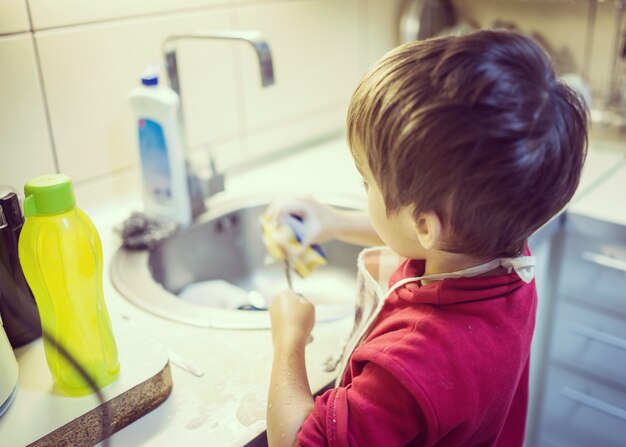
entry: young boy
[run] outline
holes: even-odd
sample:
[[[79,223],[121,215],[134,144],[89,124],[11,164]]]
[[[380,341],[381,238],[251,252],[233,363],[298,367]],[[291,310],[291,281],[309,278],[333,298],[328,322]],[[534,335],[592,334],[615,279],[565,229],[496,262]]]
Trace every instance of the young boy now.
[[[268,406],[268,437],[270,445],[335,446],[521,446],[523,441],[528,395],[529,354],[535,318],[536,298],[535,281],[516,266],[530,266],[526,244],[529,236],[565,207],[576,189],[586,151],[587,113],[577,94],[556,80],[549,58],[533,41],[517,33],[498,31],[481,31],[461,37],[447,37],[406,44],[391,51],[364,77],[352,97],[347,120],[349,146],[367,191],[371,226],[355,213],[345,213],[306,199],[279,210],[321,221],[319,235],[308,242],[320,242],[333,237],[354,242],[382,242],[406,259],[394,272],[389,285],[397,284],[351,357],[338,387],[313,400],[308,384],[304,358],[305,341],[314,324],[314,308],[302,296],[284,291],[270,306],[275,351]],[[430,277],[460,271],[457,277]]]

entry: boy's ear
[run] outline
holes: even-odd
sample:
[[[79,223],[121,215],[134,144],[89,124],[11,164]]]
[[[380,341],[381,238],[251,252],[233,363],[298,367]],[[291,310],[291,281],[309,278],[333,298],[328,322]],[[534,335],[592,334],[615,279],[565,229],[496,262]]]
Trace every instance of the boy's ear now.
[[[429,250],[434,248],[441,237],[442,227],[441,220],[435,212],[425,212],[420,214],[415,223],[417,232],[418,239],[423,248]]]

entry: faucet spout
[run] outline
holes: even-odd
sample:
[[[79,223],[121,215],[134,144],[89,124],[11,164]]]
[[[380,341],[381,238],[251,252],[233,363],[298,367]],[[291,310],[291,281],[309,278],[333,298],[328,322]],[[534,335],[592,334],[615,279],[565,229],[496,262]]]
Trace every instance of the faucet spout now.
[[[180,97],[180,84],[177,65],[176,54],[177,43],[182,40],[195,40],[199,39],[216,40],[237,40],[246,42],[252,45],[256,52],[258,58],[261,77],[261,83],[264,88],[274,84],[274,77],[273,64],[270,50],[268,45],[259,31],[199,31],[168,36],[164,42],[163,47],[167,68],[168,75],[172,89],[176,91]]]
[[[177,44],[182,40],[237,40],[247,42],[252,45],[256,52],[258,58],[261,76],[261,83],[264,88],[274,84],[274,74],[271,53],[268,45],[260,32],[256,31],[199,31],[172,35],[166,38],[163,44],[163,49],[167,71],[171,87],[179,95],[179,118],[182,124],[184,122],[183,115],[181,89],[177,61]],[[224,175],[216,170],[213,158],[211,156],[208,176],[206,170],[201,172],[188,162],[187,173],[192,211],[192,215],[194,219],[206,211],[205,199],[224,190]]]

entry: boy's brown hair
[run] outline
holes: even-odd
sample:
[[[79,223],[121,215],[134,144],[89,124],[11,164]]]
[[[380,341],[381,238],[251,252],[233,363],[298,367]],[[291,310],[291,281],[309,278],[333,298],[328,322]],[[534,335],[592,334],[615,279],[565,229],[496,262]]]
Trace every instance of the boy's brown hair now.
[[[549,56],[529,38],[515,32],[483,30],[461,37],[447,37],[409,43],[396,48],[383,57],[358,85],[350,103],[347,122],[349,146],[366,155],[369,166],[383,194],[388,214],[413,205],[415,216],[424,211],[435,211],[443,221],[445,234],[444,250],[486,258],[521,255],[529,236],[563,208],[572,197],[578,184],[587,146],[587,110],[577,94],[556,79]]]

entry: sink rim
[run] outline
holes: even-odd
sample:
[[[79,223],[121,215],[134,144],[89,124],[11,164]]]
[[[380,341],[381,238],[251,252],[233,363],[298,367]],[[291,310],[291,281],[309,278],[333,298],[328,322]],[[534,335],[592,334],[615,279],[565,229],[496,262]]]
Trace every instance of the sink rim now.
[[[213,308],[183,300],[167,290],[151,276],[148,259],[150,254],[149,250],[135,251],[120,246],[113,255],[110,264],[110,279],[116,290],[127,300],[148,313],[173,321],[193,326],[223,329],[267,329],[271,327],[268,311],[247,311]],[[209,210],[201,215],[187,229],[193,228],[232,212],[251,207],[265,206],[275,200],[280,199],[282,195],[259,194],[254,196],[236,197],[222,199],[218,196],[211,200]],[[364,209],[365,200],[356,196],[339,194],[315,195],[321,202],[345,208]],[[320,322],[338,320],[353,315],[353,307],[348,312],[346,305],[316,305],[316,320]],[[284,198],[293,198],[293,195],[284,195]],[[144,299],[149,296],[149,300]]]

